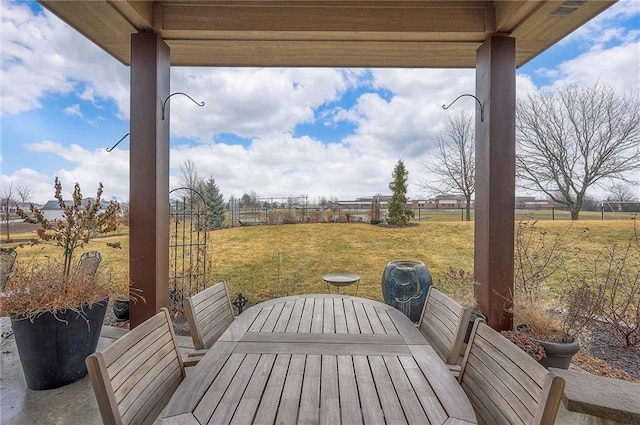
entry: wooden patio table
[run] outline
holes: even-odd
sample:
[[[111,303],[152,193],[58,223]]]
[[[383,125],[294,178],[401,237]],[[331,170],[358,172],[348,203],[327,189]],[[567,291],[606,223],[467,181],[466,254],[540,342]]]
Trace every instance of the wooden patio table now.
[[[240,315],[178,387],[164,413],[163,424],[274,424],[316,423],[333,424],[474,424],[476,418],[469,400],[446,366],[410,320],[395,308],[375,301],[354,297],[335,295],[303,295],[275,299],[253,306]]]

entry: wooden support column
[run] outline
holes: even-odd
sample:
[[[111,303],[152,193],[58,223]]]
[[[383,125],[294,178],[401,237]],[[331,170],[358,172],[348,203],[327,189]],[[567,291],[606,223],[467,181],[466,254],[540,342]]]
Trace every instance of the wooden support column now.
[[[139,289],[146,302],[139,301],[130,305],[130,323],[132,329],[156,313],[161,307],[168,306],[169,218],[169,125],[168,112],[162,121],[162,102],[170,93],[170,49],[160,36],[154,33],[138,33],[131,36],[130,141],[130,249],[129,260],[131,287]]]
[[[484,108],[484,122],[480,121],[480,114],[476,113],[476,170],[474,268],[475,279],[481,284],[476,289],[478,307],[487,318],[489,326],[497,330],[513,329],[513,316],[507,311],[513,290],[514,266],[514,213],[515,191],[515,39],[504,36],[492,36],[484,42],[477,51],[476,66],[476,94]]]

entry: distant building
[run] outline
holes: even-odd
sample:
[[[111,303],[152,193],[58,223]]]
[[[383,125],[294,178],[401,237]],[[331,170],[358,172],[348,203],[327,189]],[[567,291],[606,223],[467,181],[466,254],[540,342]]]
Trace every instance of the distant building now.
[[[57,200],[50,200],[45,203],[40,209],[43,213],[45,219],[50,220],[64,220],[63,210],[60,206]],[[109,201],[101,200],[101,209],[106,209],[109,205]],[[83,203],[84,207],[90,200],[93,204],[95,202],[95,198],[89,197],[91,198],[84,198]],[[72,201],[66,201],[67,205],[72,205]]]
[[[527,209],[531,210],[540,209],[552,208],[556,206],[553,200],[541,200],[531,196],[515,196],[515,209]]]
[[[460,209],[466,207],[466,200],[463,195],[449,194],[441,194],[426,200],[412,200],[412,208],[416,209],[420,208],[429,209]]]

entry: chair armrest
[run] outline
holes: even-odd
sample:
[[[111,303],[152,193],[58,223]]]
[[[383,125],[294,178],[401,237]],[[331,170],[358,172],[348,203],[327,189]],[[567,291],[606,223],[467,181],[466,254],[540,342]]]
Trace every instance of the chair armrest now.
[[[452,375],[457,378],[458,377],[460,373],[461,367],[462,366],[458,365],[447,364],[447,366]]]
[[[208,350],[206,349],[202,349],[200,350],[196,350],[192,351],[187,354],[187,357],[195,357],[200,358],[206,354]]]

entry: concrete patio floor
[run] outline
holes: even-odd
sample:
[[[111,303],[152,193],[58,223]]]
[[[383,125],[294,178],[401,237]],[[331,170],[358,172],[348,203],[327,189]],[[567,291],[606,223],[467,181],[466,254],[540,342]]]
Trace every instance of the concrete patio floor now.
[[[72,384],[57,389],[40,391],[30,390],[26,386],[14,337],[2,338],[0,349],[1,356],[0,371],[0,425],[53,425],[98,424],[102,423],[92,387],[88,375]],[[103,349],[124,334],[126,330],[114,327],[104,326],[101,333],[98,349]],[[183,356],[194,348],[190,337],[177,336]],[[10,321],[6,316],[0,319],[0,329],[3,334],[11,330]],[[159,424],[162,419],[158,419],[155,423]]]

